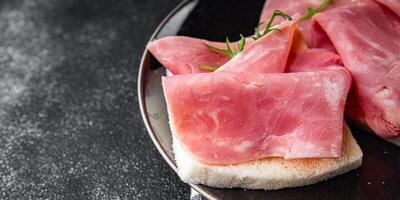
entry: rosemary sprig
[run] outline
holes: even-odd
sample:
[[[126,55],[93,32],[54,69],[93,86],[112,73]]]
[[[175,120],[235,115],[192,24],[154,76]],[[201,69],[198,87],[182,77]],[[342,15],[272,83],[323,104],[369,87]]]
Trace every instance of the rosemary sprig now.
[[[246,39],[241,33],[240,35],[241,39],[239,41],[237,45],[237,49],[235,50],[232,49],[231,44],[228,37],[226,37],[226,49],[219,48],[205,43],[205,45],[209,50],[217,52],[223,53],[230,58],[232,58],[238,54],[244,49],[246,43]],[[258,25],[255,29],[255,33],[253,37],[251,37],[255,40],[256,40],[262,37],[268,33],[274,30],[280,30],[279,26],[275,25],[274,27],[273,22],[276,17],[284,17],[282,18],[289,20],[293,20],[290,16],[279,10],[274,10],[270,20],[265,28],[261,33],[259,29],[259,27],[262,23]],[[214,71],[218,69],[220,67],[216,66],[210,66],[202,64],[198,64],[197,66],[201,69],[208,71]]]
[[[232,58],[242,51],[243,50],[246,43],[246,39],[241,33],[240,35],[241,39],[239,41],[237,45],[237,49],[235,50],[232,49],[231,44],[228,37],[226,37],[226,49],[223,49],[209,45],[205,43],[205,45],[208,49],[212,51],[219,52],[223,53],[230,58]],[[211,66],[202,64],[198,64],[197,67],[204,70],[213,72],[219,68],[219,66]]]
[[[304,20],[309,19],[316,14],[320,12],[325,9],[328,5],[332,3],[332,0],[323,0],[323,1],[318,7],[314,8],[307,8],[307,13],[300,18],[300,20]]]
[[[267,25],[263,31],[261,33],[259,29],[259,27],[262,23],[259,24],[255,29],[255,33],[253,37],[254,40],[256,40],[262,37],[268,33],[274,30],[280,30],[278,25],[273,25],[273,22],[276,17],[281,17],[290,21],[292,18],[287,14],[279,10],[274,10],[274,11]]]
[[[231,44],[228,37],[226,37],[226,49],[223,49],[212,46],[205,43],[205,46],[210,50],[218,52],[221,52],[228,56],[230,58],[232,58],[243,50],[245,45],[246,41],[245,37],[241,34],[240,36],[241,38],[237,45],[237,49],[235,50],[232,49]]]

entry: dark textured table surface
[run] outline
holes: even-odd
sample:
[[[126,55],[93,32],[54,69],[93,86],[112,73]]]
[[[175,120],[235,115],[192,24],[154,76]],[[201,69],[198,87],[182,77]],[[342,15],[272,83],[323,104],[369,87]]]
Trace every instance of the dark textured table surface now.
[[[150,35],[162,18],[177,4],[179,0],[39,0],[0,0],[0,199],[189,199],[189,188],[181,182],[157,152],[145,130],[138,107],[136,85],[138,68],[141,54]]]

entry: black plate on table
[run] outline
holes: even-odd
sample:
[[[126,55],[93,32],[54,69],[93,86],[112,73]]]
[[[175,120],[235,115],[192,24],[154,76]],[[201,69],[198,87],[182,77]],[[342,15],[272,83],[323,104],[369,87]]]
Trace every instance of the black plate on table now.
[[[316,199],[320,200],[337,199],[400,199],[400,148],[384,141],[365,130],[352,126],[353,134],[362,148],[364,154],[362,167],[345,174],[320,183],[308,186],[274,191],[234,189],[220,189],[199,185],[190,185],[209,199],[230,199],[234,200],[251,199],[287,200],[294,199]],[[181,2],[164,20],[155,31],[150,40],[172,35],[184,35],[218,41],[223,41],[227,35],[232,39],[238,39],[240,34],[251,35],[257,23],[264,1],[260,0],[250,0],[230,1],[222,0],[206,1],[193,0]],[[165,70],[146,49],[140,66],[138,90],[140,105],[144,121],[151,137],[157,148],[171,167],[176,171],[176,166],[173,156],[171,144],[171,133],[169,127],[166,107],[161,84],[161,76],[165,75]]]

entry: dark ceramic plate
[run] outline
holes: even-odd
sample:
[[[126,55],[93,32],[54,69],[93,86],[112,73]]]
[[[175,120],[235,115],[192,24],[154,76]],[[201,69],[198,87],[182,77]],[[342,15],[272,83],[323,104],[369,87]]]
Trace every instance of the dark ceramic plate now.
[[[233,199],[237,200],[248,199],[267,199],[271,200],[310,199],[326,200],[331,199],[400,199],[400,148],[382,140],[365,130],[352,126],[352,130],[364,153],[363,165],[359,168],[348,173],[320,183],[309,186],[274,191],[231,189],[218,189],[200,185],[190,185],[199,192],[210,199]],[[222,0],[204,1],[193,0],[181,2],[164,20],[152,35],[151,40],[171,35],[183,35],[222,41],[227,35],[237,40],[240,33],[250,35],[257,23],[264,1],[258,0],[252,0],[230,1]],[[161,85],[161,78],[166,72],[146,49],[143,56],[140,68],[138,89],[140,105],[144,121],[151,138],[166,161],[176,171],[176,167],[171,147],[171,134],[168,123],[167,112]]]

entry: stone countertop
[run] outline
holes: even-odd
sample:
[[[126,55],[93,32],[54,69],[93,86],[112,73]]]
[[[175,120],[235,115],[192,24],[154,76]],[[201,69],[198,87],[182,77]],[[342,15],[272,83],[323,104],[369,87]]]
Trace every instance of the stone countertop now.
[[[0,199],[189,199],[189,187],[183,184],[158,153],[146,132],[139,110],[137,96],[137,76],[140,58],[146,44],[152,32],[170,10],[179,3],[179,0],[121,0],[117,1],[101,0],[0,0],[0,179]]]

